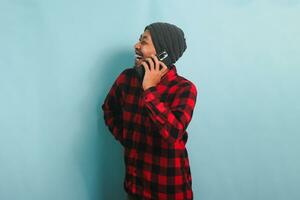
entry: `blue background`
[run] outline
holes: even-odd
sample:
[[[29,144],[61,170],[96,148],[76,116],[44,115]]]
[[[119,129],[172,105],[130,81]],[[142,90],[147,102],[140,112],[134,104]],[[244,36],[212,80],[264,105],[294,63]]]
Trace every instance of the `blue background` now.
[[[0,200],[119,200],[125,197],[123,189],[124,167],[121,145],[113,139],[104,123],[101,105],[114,80],[121,71],[133,65],[134,53],[133,46],[147,24],[158,21],[174,23],[185,31],[188,48],[177,64],[178,73],[196,84],[198,91],[198,97],[193,119],[188,128],[189,138],[187,146],[189,151],[195,200],[300,200],[300,135],[299,121],[300,117],[299,93],[300,79],[300,35],[300,0],[236,0],[184,1],[132,0],[128,1],[64,0],[0,0],[0,187]]]

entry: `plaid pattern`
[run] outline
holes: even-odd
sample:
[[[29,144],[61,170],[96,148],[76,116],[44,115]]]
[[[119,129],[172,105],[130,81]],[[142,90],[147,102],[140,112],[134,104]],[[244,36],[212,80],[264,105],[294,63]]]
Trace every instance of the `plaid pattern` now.
[[[143,199],[164,200],[188,200],[193,199],[192,182],[191,173],[189,165],[188,153],[185,147],[188,137],[186,129],[192,117],[197,95],[197,90],[193,83],[177,74],[176,67],[173,65],[170,71],[163,76],[159,84],[144,91],[141,86],[141,82],[136,75],[133,68],[125,69],[118,77],[111,88],[102,106],[105,122],[113,136],[124,146],[125,165],[126,167],[125,173],[124,188],[127,193],[135,195]]]

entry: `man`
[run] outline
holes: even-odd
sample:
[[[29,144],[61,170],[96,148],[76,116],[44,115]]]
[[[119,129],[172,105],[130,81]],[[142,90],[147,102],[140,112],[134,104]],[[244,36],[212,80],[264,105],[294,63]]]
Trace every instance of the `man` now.
[[[186,48],[184,33],[181,29],[172,24],[158,22],[150,24],[146,27],[138,42],[134,45],[136,56],[135,63],[135,67],[126,69],[119,75],[109,92],[102,106],[105,122],[112,134],[124,147],[125,171],[124,189],[128,194],[128,199],[165,200],[188,200],[193,199],[192,182],[191,173],[189,165],[188,153],[185,147],[188,137],[186,129],[192,118],[194,107],[196,102],[197,92],[195,85],[188,80],[178,75],[174,64],[182,55]],[[161,53],[164,49],[168,55],[162,63],[155,55]],[[144,77],[137,73],[141,66],[145,69]]]

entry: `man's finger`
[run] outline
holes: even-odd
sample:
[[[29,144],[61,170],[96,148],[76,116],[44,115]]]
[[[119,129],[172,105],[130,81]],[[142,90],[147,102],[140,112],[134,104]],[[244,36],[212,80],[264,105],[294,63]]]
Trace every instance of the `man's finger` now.
[[[165,65],[166,64],[161,61],[159,61],[160,66],[162,66],[162,69],[160,71],[164,72],[165,71],[169,68]]]
[[[145,70],[146,71],[150,71],[149,68],[148,64],[146,63],[148,62],[143,61],[141,64],[141,66],[142,64]]]
[[[159,64],[160,66],[159,61],[156,55],[153,55],[151,56],[155,63],[155,70],[159,71]]]
[[[154,70],[154,64],[152,59],[150,58],[146,58],[146,60],[150,65],[150,69],[151,71]]]

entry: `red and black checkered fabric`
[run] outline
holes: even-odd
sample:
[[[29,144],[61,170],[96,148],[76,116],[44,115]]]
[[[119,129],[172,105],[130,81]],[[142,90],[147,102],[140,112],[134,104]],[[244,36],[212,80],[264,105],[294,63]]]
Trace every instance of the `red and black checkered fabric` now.
[[[147,200],[188,200],[193,199],[192,180],[189,162],[188,154],[185,146],[188,138],[186,129],[191,120],[196,101],[197,94],[197,90],[194,84],[190,81],[178,75],[175,65],[164,75],[157,86],[151,87],[144,91],[138,78],[133,68],[127,68],[117,78],[106,97],[102,107],[104,114],[105,123],[115,138],[124,146],[125,172],[124,188],[126,192]]]

